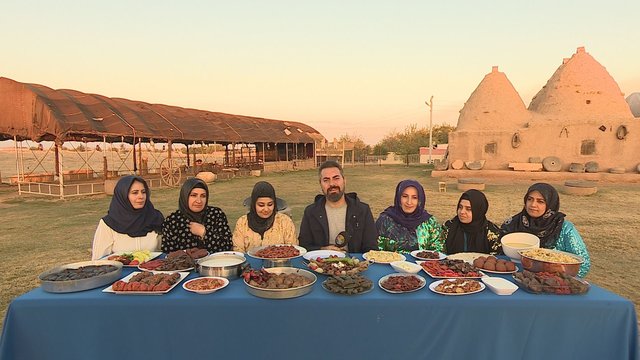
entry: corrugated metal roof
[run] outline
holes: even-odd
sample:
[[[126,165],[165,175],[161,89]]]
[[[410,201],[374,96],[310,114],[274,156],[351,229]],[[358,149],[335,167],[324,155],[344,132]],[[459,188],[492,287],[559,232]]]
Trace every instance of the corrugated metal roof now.
[[[74,90],[55,90],[42,85],[17,82],[0,76],[0,140],[13,139],[15,135],[19,140],[30,139],[35,141],[50,140],[68,141],[73,140],[101,141],[104,135],[109,140],[140,138],[187,143],[196,141],[228,143],[237,142],[253,143],[262,142],[285,143],[310,143],[325,139],[317,130],[300,122],[284,121],[206,111],[159,104],[151,104],[144,102],[84,93]]]

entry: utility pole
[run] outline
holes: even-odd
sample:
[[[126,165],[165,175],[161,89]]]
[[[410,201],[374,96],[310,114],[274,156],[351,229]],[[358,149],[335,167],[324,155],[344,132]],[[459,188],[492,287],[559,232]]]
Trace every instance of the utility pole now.
[[[430,98],[429,102],[425,101],[425,103],[429,108],[429,150],[428,163],[431,164],[432,162],[432,120],[433,100],[433,96],[434,98],[433,94]]]

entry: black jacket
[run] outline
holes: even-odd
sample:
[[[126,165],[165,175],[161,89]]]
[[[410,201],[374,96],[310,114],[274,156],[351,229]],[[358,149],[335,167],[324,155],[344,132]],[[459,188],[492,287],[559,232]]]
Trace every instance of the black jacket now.
[[[363,253],[368,251],[377,249],[377,242],[378,234],[369,205],[359,200],[356,193],[347,193],[345,196],[347,207],[345,226],[347,234],[348,246],[349,252],[358,253]],[[299,245],[308,250],[316,250],[321,247],[329,245],[329,227],[325,208],[326,200],[324,195],[318,194],[315,199],[315,202],[305,208],[300,228],[299,238]]]

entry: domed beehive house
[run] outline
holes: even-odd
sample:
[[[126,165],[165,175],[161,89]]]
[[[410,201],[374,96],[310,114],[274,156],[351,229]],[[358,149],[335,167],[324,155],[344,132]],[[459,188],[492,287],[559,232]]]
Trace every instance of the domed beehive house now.
[[[636,171],[640,157],[640,119],[635,117],[628,102],[615,81],[602,65],[580,46],[572,57],[563,62],[526,108],[521,98],[504,73],[493,67],[492,72],[486,75],[464,105],[460,113],[456,130],[449,136],[448,159],[451,164],[454,160],[470,161],[485,160],[484,170],[508,170],[510,163],[529,163],[532,158],[542,159],[555,157],[560,160],[562,171],[567,171],[572,163],[597,162],[602,172],[612,168],[623,168],[627,171]]]

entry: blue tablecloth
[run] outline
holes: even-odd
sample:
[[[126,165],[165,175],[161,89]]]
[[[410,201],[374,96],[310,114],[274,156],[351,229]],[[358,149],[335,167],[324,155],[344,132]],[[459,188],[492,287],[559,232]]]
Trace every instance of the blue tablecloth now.
[[[68,294],[50,294],[38,288],[13,300],[8,310],[0,343],[0,359],[194,359],[198,358],[253,359],[273,358],[280,359],[446,359],[638,359],[636,313],[632,302],[593,284],[588,294],[575,296],[538,295],[519,290],[511,296],[497,296],[487,289],[480,293],[466,296],[444,296],[433,293],[426,287],[413,293],[389,294],[376,285],[372,292],[356,296],[342,296],[329,293],[320,286],[325,277],[320,274],[312,292],[300,298],[277,300],[257,298],[248,293],[242,280],[233,280],[227,288],[210,295],[198,295],[185,291],[180,285],[162,296],[104,294],[100,289]],[[364,274],[374,281],[393,271],[389,265],[375,264]],[[302,267],[300,259],[294,259],[293,266]],[[422,273],[429,284],[434,280]],[[257,267],[261,264],[252,259],[252,266]]]

